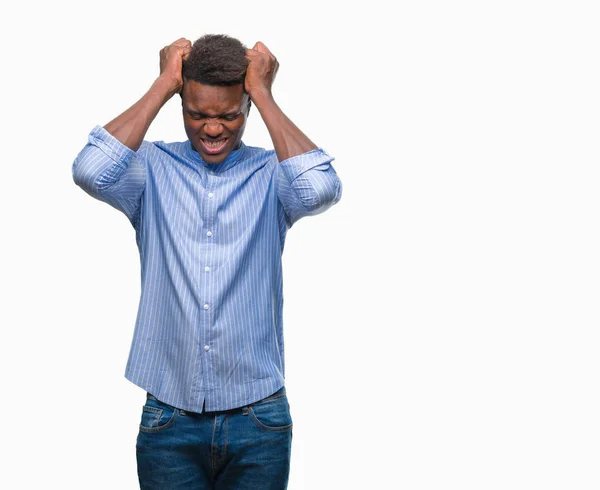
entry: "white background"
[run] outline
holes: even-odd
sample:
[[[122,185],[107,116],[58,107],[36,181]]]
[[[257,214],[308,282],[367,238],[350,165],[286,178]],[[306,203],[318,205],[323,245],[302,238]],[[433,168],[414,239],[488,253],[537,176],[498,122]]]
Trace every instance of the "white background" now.
[[[362,2],[126,2],[28,2],[1,14],[2,58],[2,289],[0,366],[2,374],[2,488],[137,489],[135,443],[145,392],[123,378],[140,294],[139,260],[134,231],[124,215],[84,193],[71,179],[71,165],[95,124],[104,125],[139,99],[158,75],[159,49],[182,36],[193,41],[205,33],[228,33],[250,46],[262,40],[281,61],[273,94],[284,111],[310,138],[336,158],[333,164],[344,185],[343,199],[326,213],[299,221],[288,234],[284,255],[286,382],[294,425],[290,490],[329,489],[599,489],[600,481],[599,309],[600,267],[598,132],[600,124],[599,15],[592,1],[420,1],[395,3],[394,12],[381,1]],[[166,104],[146,135],[147,140],[185,141],[178,99]],[[243,140],[249,145],[272,148],[266,129],[254,108]]]

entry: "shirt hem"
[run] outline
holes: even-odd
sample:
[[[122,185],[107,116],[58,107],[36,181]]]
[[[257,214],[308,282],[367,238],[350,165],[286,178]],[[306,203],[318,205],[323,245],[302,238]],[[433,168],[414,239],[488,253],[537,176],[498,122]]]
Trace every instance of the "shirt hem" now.
[[[259,391],[257,396],[252,396],[246,401],[240,403],[236,402],[232,406],[226,407],[216,407],[207,402],[205,396],[200,406],[183,402],[170,396],[163,395],[162,392],[151,385],[142,381],[131,372],[128,369],[125,373],[125,378],[130,382],[154,396],[159,400],[176,408],[190,412],[198,413],[231,410],[241,408],[266,398],[285,386],[285,380],[277,378],[270,378],[271,382],[267,386],[263,394]],[[212,392],[216,390],[209,389],[204,392]],[[203,404],[205,409],[201,412]]]

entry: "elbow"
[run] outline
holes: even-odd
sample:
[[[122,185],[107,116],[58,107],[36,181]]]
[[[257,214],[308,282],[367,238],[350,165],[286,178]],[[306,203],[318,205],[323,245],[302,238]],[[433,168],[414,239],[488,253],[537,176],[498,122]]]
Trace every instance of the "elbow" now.
[[[80,187],[86,187],[89,182],[89,175],[86,175],[85,167],[82,164],[81,160],[78,156],[74,161],[71,168],[72,176],[74,183]]]
[[[83,149],[77,156],[72,165],[72,177],[76,185],[77,185],[93,196],[100,194],[106,187],[116,179],[121,170],[111,161],[97,148],[88,144]]]
[[[334,178],[330,179],[325,185],[315,188],[314,193],[311,198],[303,203],[307,211],[311,214],[318,214],[328,209],[340,201],[343,191],[343,187],[340,179],[334,174]]]
[[[80,154],[74,161],[71,168],[73,181],[80,187],[89,193],[94,193],[96,189],[95,180],[95,173],[91,167],[82,159]]]
[[[75,183],[91,195],[98,195],[116,182],[123,171],[124,166],[110,159],[98,148],[88,143],[75,159],[72,165],[72,176]]]

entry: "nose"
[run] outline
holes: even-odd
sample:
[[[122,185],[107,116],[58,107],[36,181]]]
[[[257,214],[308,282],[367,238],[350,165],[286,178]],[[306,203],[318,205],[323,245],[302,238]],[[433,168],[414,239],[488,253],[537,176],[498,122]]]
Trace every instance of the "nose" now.
[[[206,134],[210,136],[215,137],[219,136],[223,131],[223,127],[219,122],[211,120],[209,120],[205,125],[204,130]]]

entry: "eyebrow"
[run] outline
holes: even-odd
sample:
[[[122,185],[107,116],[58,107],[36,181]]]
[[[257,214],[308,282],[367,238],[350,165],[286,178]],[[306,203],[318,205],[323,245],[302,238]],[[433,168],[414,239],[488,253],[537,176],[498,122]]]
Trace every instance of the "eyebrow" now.
[[[207,114],[200,111],[195,111],[185,107],[185,109],[188,113],[209,118],[215,118],[231,116],[237,115],[241,113],[242,112],[241,108],[237,110],[221,114],[215,116],[211,116]]]

